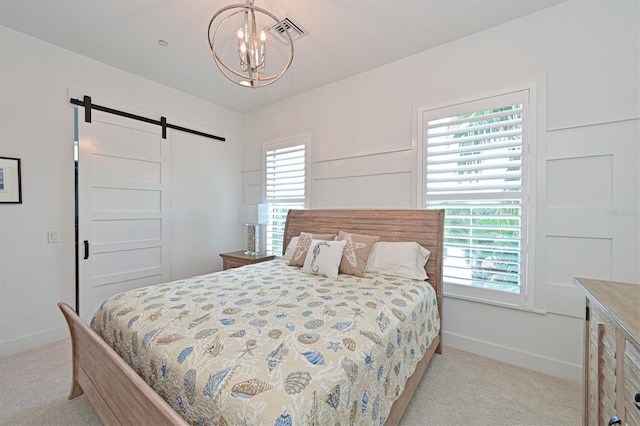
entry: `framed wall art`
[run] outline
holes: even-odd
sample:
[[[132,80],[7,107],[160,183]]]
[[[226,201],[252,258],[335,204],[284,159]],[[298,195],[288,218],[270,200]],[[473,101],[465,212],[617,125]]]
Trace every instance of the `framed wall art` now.
[[[22,203],[21,178],[21,163],[19,158],[0,157],[0,203]]]

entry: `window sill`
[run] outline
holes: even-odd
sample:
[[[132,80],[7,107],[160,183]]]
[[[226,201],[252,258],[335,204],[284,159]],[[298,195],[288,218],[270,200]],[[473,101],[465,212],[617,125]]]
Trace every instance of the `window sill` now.
[[[451,298],[489,305],[532,313],[544,315],[548,312],[540,309],[530,308],[510,303],[496,301],[473,296],[470,296],[447,292],[442,293],[444,297]]]

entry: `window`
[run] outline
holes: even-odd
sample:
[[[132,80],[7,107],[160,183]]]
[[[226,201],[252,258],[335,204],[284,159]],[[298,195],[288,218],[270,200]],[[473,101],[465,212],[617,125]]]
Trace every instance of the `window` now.
[[[507,94],[435,109],[422,110],[424,183],[426,208],[445,208],[444,257],[444,279],[446,292],[453,295],[470,297],[523,306],[527,305],[527,266],[530,261],[527,249],[529,199],[528,194],[529,150],[529,89]]]
[[[289,209],[304,208],[306,200],[306,182],[305,175],[306,163],[305,159],[306,143],[306,136],[279,143],[265,144],[265,168],[266,172],[265,181],[266,194],[265,198],[268,206],[269,221],[267,225],[266,238],[266,249],[268,253],[279,255],[283,254],[283,239],[286,220]]]

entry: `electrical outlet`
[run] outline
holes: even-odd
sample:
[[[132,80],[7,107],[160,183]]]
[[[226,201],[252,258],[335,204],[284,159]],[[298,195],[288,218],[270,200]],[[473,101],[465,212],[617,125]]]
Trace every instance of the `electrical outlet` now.
[[[59,232],[56,230],[49,230],[47,234],[48,242],[49,243],[58,243],[59,241]]]

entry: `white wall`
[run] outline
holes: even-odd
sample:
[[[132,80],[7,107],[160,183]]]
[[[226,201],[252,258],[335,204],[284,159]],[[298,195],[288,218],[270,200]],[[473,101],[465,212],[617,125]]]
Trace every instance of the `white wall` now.
[[[0,156],[17,157],[22,159],[23,204],[0,204],[0,357],[67,336],[66,325],[55,304],[61,300],[75,306],[73,109],[69,103],[68,90],[96,96],[106,97],[146,110],[154,119],[164,115],[169,119],[226,137],[227,141],[223,143],[178,132],[172,132],[171,150],[172,278],[176,279],[221,269],[219,253],[242,247],[241,228],[236,222],[236,205],[241,201],[242,115],[219,106],[151,82],[0,26]],[[47,244],[47,230],[59,230],[60,243]]]
[[[417,181],[418,109],[482,95],[530,83],[537,84],[536,198],[535,269],[535,312],[445,297],[443,318],[444,344],[457,347],[576,381],[581,379],[584,300],[571,280],[575,275],[636,282],[640,281],[639,259],[639,116],[639,13],[637,0],[583,1],[576,0],[404,59],[339,82],[331,84],[245,115],[245,151],[243,185],[245,193],[260,184],[262,143],[298,134],[311,132],[310,208],[373,207],[418,208]]]

